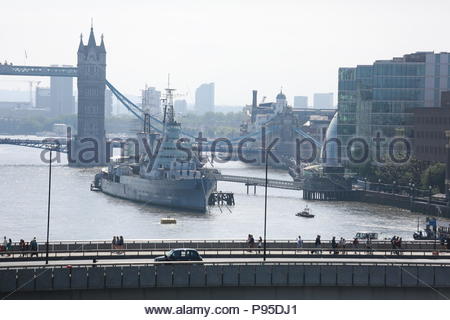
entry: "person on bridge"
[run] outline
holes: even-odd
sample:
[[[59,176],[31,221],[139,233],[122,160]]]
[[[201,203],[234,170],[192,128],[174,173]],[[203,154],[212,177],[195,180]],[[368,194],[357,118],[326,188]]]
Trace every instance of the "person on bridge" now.
[[[303,241],[300,235],[299,235],[297,239],[297,249],[301,249],[303,246]]]
[[[333,254],[338,254],[339,252],[335,249],[337,249],[337,245],[336,238],[334,235],[332,238],[331,244],[333,251],[332,249]]]
[[[395,245],[397,249],[396,253],[398,254],[396,255],[400,255],[401,253],[402,240],[402,238],[397,237],[397,239]]]
[[[8,252],[7,255],[10,256],[10,253],[9,253],[12,249],[12,241],[13,240],[9,239],[6,246],[6,251]]]
[[[249,234],[248,236],[247,243],[249,250],[247,251],[252,252],[251,247],[252,249],[255,245],[255,241],[253,235]]]
[[[112,249],[116,249],[117,242],[117,238],[118,237],[114,236],[112,242]]]
[[[6,251],[7,244],[7,240],[5,235],[4,237],[4,239],[2,245],[1,247],[0,245],[0,251]],[[3,253],[2,254],[3,256]]]
[[[36,238],[35,236],[31,242],[30,243],[32,253],[31,251],[31,256],[32,258],[35,254],[37,258],[38,256],[38,252],[37,254],[38,249],[38,245],[37,243]]]
[[[122,249],[123,251],[124,247],[124,240],[123,236],[121,236],[119,237],[119,241],[120,249]]]
[[[22,254],[20,255],[25,256],[26,246],[24,239],[20,239],[19,246],[19,248],[22,253]]]
[[[319,235],[317,235],[315,242],[315,248],[320,250],[314,250],[310,253],[317,253],[321,254],[322,253],[321,246],[321,236]]]
[[[394,235],[391,239],[391,243],[392,249],[391,254],[398,254],[397,251],[397,238],[398,240],[397,236]]]
[[[261,236],[260,236],[257,244],[258,252],[259,254],[263,245],[263,241]]]
[[[341,237],[339,243],[339,247],[343,248],[342,249],[342,254],[346,254],[345,249],[346,245],[346,241],[345,238]]]

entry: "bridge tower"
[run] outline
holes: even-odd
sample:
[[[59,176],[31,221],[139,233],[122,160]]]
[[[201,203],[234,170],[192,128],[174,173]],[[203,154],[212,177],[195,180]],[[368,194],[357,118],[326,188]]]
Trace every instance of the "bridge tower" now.
[[[88,167],[105,165],[106,159],[105,116],[105,94],[106,72],[106,52],[102,34],[100,45],[97,46],[94,34],[92,25],[87,45],[84,45],[83,40],[81,35],[77,56],[77,64],[78,76],[77,80],[78,96],[78,118],[77,122],[78,130],[77,134],[72,141],[73,143],[69,149],[69,164],[76,166],[81,166]]]

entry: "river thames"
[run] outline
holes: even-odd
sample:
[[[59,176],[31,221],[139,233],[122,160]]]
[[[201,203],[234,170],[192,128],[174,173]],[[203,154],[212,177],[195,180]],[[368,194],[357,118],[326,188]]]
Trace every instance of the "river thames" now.
[[[251,195],[246,195],[246,185],[226,182],[218,182],[218,190],[234,192],[236,205],[232,207],[210,207],[207,213],[195,213],[152,206],[111,197],[100,192],[90,192],[90,184],[98,168],[83,169],[68,167],[65,156],[61,156],[61,162],[53,166],[50,235],[50,240],[77,240],[111,239],[115,235],[123,235],[125,239],[245,239],[250,232],[256,238],[263,234],[264,208],[264,188],[258,186],[257,194],[253,196],[253,187],[250,188]],[[304,239],[312,239],[319,234],[325,239],[329,239],[333,236],[350,239],[359,231],[378,232],[380,239],[387,238],[397,235],[410,240],[420,218],[422,228],[426,217],[401,209],[355,202],[327,202],[307,201],[301,200],[301,191],[268,188],[268,219],[267,238],[272,239],[295,239],[299,234]],[[0,237],[5,236],[17,241],[22,238],[29,242],[35,235],[39,241],[45,240],[47,216],[48,165],[40,160],[42,150],[16,146],[2,145],[0,149]],[[260,177],[264,177],[264,169],[251,166],[238,162],[229,162],[215,166],[225,174]],[[269,178],[290,180],[288,173],[282,170],[269,169]],[[316,218],[308,219],[295,216],[294,215],[308,204]],[[178,223],[171,225],[161,225],[160,218],[175,217]]]

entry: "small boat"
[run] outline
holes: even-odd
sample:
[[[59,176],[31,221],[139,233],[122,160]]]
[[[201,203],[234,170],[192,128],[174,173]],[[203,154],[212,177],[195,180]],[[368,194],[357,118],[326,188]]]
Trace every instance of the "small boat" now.
[[[303,210],[303,211],[296,213],[296,216],[299,216],[307,218],[314,218],[314,215],[310,213],[310,208],[309,208],[306,206]]]
[[[177,223],[175,218],[171,218],[170,217],[166,218],[161,218],[160,223],[163,224],[175,224]]]

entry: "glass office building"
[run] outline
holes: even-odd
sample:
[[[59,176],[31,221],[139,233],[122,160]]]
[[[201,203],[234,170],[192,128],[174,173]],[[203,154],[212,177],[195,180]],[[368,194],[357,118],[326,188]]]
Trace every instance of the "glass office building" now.
[[[450,89],[449,66],[449,53],[417,52],[397,58],[376,61],[371,65],[359,65],[353,68],[339,68],[338,100],[338,135],[344,147],[352,137],[360,137],[365,139],[373,151],[373,139],[379,133],[384,138],[404,137],[410,139],[413,143],[414,133],[413,127],[414,119],[413,109],[419,107],[431,107],[440,106],[441,93]],[[345,146],[342,150],[342,158],[346,160],[346,151]]]

